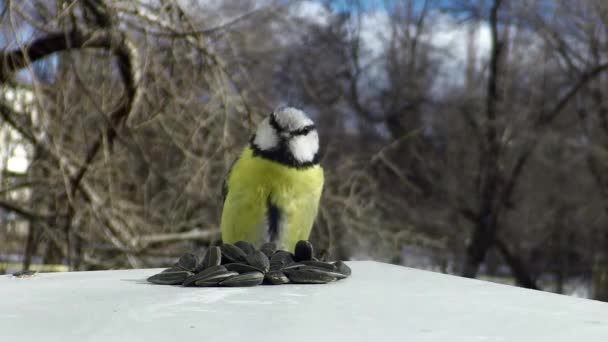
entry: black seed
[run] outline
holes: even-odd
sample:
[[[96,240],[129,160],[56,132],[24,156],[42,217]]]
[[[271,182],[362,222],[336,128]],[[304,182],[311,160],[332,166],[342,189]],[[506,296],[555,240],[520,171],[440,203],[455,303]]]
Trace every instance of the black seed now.
[[[222,259],[222,263],[239,262],[246,262],[246,255],[243,250],[236,246],[231,244],[224,244],[220,247],[221,249]]]
[[[196,274],[189,277],[183,281],[183,285],[186,286],[193,286],[196,281],[206,278],[208,276],[217,272],[225,272],[229,271],[222,265],[218,265],[220,266],[213,266],[206,269]]]
[[[282,268],[281,266],[281,271],[293,270],[305,267],[307,265],[305,265],[301,263],[297,263],[293,262],[293,263],[286,265],[285,264]]]
[[[197,258],[196,257],[193,253],[186,253],[180,257],[177,263],[179,267],[189,271],[192,271],[196,269],[198,262]]]
[[[251,272],[263,272],[263,271],[251,265],[243,263],[229,263],[231,264],[227,264],[223,265],[230,271],[233,271],[239,273],[239,274]]]
[[[342,279],[347,278],[347,275],[345,275],[334,270],[329,270],[325,268],[320,268],[312,266],[305,266],[297,270],[309,271],[313,272],[322,273],[337,279]]]
[[[319,261],[310,260],[306,261],[307,260],[303,261],[300,261],[300,263],[309,266],[311,266],[332,271],[336,271],[337,269],[335,265],[331,263]]]
[[[313,254],[313,248],[312,244],[308,241],[304,240],[300,240],[296,245],[294,255],[295,262],[296,261],[312,260]]]
[[[205,269],[214,266],[220,265],[222,256],[220,247],[215,246],[209,248],[204,258],[202,263],[202,267]]]
[[[268,272],[265,276],[265,281],[270,284],[277,285],[285,284],[289,282],[289,278],[282,272],[278,271],[274,271],[272,272]]]
[[[337,279],[323,272],[319,272],[311,270],[298,269],[296,270],[292,270],[286,272],[287,277],[293,282],[297,283],[310,284],[322,284],[334,281]]]
[[[250,272],[242,274],[233,276],[225,280],[220,283],[221,286],[236,287],[243,287],[254,286],[258,285],[262,283],[264,279],[264,274],[257,272]]]
[[[263,271],[264,272],[268,272],[270,266],[270,262],[268,258],[265,254],[260,251],[254,251],[254,252],[248,255],[247,256],[246,260],[248,264],[257,268]]]
[[[181,284],[187,278],[193,274],[191,272],[183,271],[179,271],[177,272],[165,272],[154,275],[148,278],[147,281],[152,283],[164,285],[176,285]]]
[[[236,276],[239,274],[237,272],[225,271],[217,271],[208,275],[208,276],[198,280],[193,283],[197,286],[205,287],[219,285],[223,281],[234,276]]]
[[[347,276],[349,276],[351,275],[351,271],[350,267],[345,264],[345,263],[341,261],[338,261],[334,263],[334,265],[336,268],[337,272],[338,272]]]
[[[294,262],[294,259],[291,253],[284,251],[278,251],[273,254],[273,255],[270,260],[271,264],[273,263],[275,264],[279,264],[283,265],[281,267]]]
[[[246,241],[239,241],[234,244],[235,246],[240,248],[247,255],[252,253],[255,251],[255,247],[250,243]]]

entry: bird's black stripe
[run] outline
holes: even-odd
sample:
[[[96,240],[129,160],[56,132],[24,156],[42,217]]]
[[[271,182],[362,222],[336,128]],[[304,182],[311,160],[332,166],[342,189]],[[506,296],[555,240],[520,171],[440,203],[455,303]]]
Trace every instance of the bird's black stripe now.
[[[269,242],[278,242],[281,234],[280,227],[281,214],[279,208],[272,203],[269,196],[267,202],[267,209],[268,231],[268,236]]]
[[[255,134],[250,141],[250,147],[253,152],[253,156],[260,157],[269,160],[277,162],[283,165],[300,169],[304,169],[312,167],[319,164],[320,157],[318,151],[315,155],[311,161],[303,162],[297,161],[289,151],[287,147],[282,144],[277,148],[270,150],[263,150],[258,147],[253,142],[255,138]]]
[[[283,131],[283,130],[276,120],[276,118],[273,111],[273,113],[271,113],[269,120],[270,125],[272,126],[277,133]]]
[[[313,124],[306,126],[290,132],[292,136],[293,135],[305,135],[312,131],[316,129],[315,125]]]
[[[288,132],[292,135],[305,135],[312,131],[316,129],[316,127],[313,123],[309,125],[305,126],[295,130]],[[277,133],[285,131],[285,128],[281,127],[277,121],[276,120],[274,113],[272,113],[269,118],[269,122],[271,126]]]

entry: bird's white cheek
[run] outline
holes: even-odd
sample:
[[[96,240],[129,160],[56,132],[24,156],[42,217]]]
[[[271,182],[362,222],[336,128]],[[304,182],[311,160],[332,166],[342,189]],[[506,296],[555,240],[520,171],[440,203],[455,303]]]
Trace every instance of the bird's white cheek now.
[[[267,118],[262,121],[258,127],[254,140],[255,145],[262,150],[270,150],[275,148],[279,145],[279,140],[276,133],[274,129],[270,124],[268,118]]]
[[[316,132],[312,132],[304,136],[296,136],[292,138],[289,142],[289,148],[291,153],[295,159],[299,162],[312,162],[319,148],[318,136]]]

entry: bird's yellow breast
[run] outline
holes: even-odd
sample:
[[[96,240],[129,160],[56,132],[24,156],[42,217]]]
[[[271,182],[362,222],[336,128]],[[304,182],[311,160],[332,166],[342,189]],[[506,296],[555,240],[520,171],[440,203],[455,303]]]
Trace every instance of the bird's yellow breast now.
[[[278,208],[281,218],[281,227],[282,231],[280,245],[293,251],[296,241],[308,238],[316,217],[324,180],[323,171],[319,165],[303,168],[293,168],[254,155],[251,148],[247,147],[234,165],[227,179],[228,192],[226,197],[222,214],[221,228],[223,242],[232,243],[243,239],[258,245],[264,242],[268,236],[268,204],[271,203]]]

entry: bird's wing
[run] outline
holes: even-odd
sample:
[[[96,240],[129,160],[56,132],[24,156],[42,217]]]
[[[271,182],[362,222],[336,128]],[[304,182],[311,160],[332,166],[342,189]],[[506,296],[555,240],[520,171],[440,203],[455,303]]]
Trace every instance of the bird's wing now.
[[[222,201],[222,205],[224,204],[229,191],[228,184],[228,179],[230,176],[231,172],[239,158],[235,158],[231,164],[229,168],[224,177],[222,185],[221,193]]]
[[[273,176],[259,166],[267,163],[253,156],[247,148],[231,169],[226,180],[227,194],[223,204],[220,227],[224,243],[233,243],[240,240],[248,241],[257,244],[260,240],[262,233],[267,230],[266,215],[267,198],[271,189],[266,185]]]

